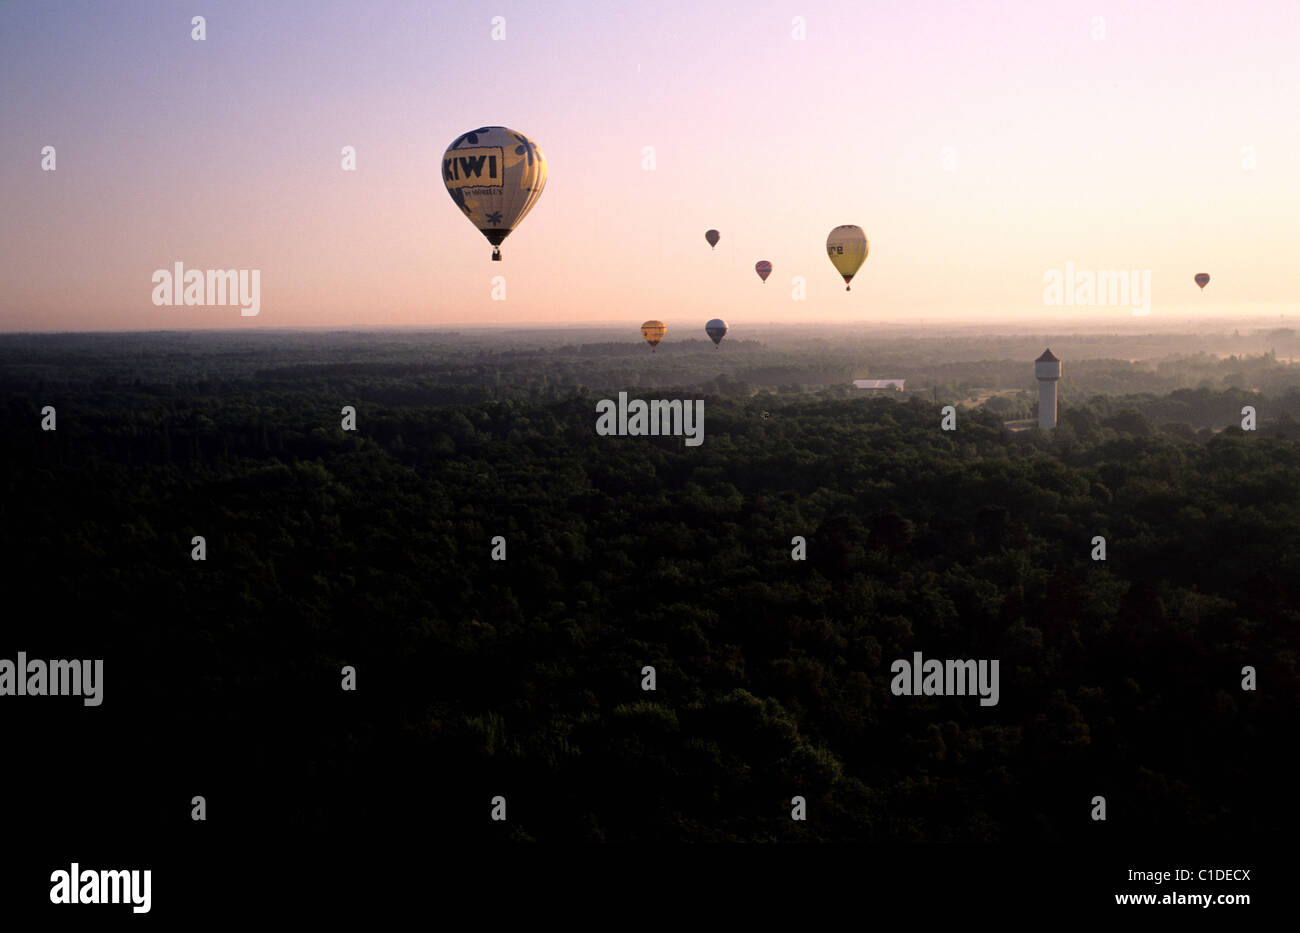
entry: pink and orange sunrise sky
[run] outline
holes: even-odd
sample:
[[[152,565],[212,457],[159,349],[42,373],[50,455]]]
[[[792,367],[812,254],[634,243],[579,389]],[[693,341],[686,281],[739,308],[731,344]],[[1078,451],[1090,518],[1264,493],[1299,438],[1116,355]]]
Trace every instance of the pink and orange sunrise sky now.
[[[630,3],[82,2],[3,0],[0,12],[0,331],[550,323],[658,319],[693,323],[942,318],[1061,321],[1064,310],[1043,306],[1043,273],[1064,268],[1151,270],[1151,318],[1300,312],[1300,2],[1098,2],[684,2]],[[440,156],[455,136],[488,123],[528,133],[548,156],[547,190],[493,263],[488,244],[457,210],[440,181]],[[188,268],[261,269],[261,311],[153,306],[151,273],[180,261]],[[863,226],[872,249],[849,294],[825,256],[826,232],[840,223]],[[1129,315],[1124,308],[1071,309],[1076,318]],[[357,147],[357,172],[340,169],[345,145]],[[191,40],[191,16],[206,17],[206,40]],[[492,300],[492,276],[506,276],[507,300]],[[44,146],[56,147],[57,171],[41,171]],[[752,271],[759,258],[775,265],[766,285]],[[794,275],[806,278],[806,301],[791,300]],[[505,16],[506,40],[492,39],[492,17]],[[710,226],[723,232],[715,252],[702,237]],[[1202,270],[1214,276],[1203,294],[1191,281]],[[654,170],[643,169],[645,147],[654,147]]]

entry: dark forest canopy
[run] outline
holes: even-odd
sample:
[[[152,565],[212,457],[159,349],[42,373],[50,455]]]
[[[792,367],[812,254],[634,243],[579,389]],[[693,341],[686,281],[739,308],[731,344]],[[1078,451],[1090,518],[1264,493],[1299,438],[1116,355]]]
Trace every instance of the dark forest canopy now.
[[[1290,743],[1297,730],[1300,575],[1300,398],[1291,369],[1270,356],[1224,361],[1194,356],[1112,396],[1063,391],[1060,429],[1011,433],[988,405],[961,411],[956,432],[939,431],[941,397],[871,398],[809,384],[849,359],[728,340],[715,352],[700,333],[700,348],[646,355],[611,347],[612,361],[584,346],[508,351],[397,338],[289,340],[251,349],[247,338],[149,337],[127,354],[130,337],[0,338],[4,568],[11,611],[0,656],[105,657],[107,699],[98,717],[57,724],[65,738],[113,755],[105,729],[131,733],[143,778],[104,786],[163,822],[164,797],[199,774],[234,822],[321,826],[343,819],[404,821],[454,838],[1095,842],[1089,800],[1108,797],[1108,841],[1261,839],[1289,835],[1276,809],[1290,792]],[[705,442],[595,435],[595,403],[610,389],[643,398],[705,398]],[[889,663],[916,650],[930,657],[1001,659],[1001,702],[891,695]],[[37,749],[63,711],[0,710],[15,748]],[[36,798],[87,792],[59,782],[60,752],[44,753],[49,766],[24,789]],[[612,374],[635,356],[640,378],[662,363],[666,387]],[[508,824],[487,822],[487,799],[499,792],[511,801]],[[786,390],[745,377],[763,367],[789,370]],[[338,690],[342,665],[357,667],[357,694]],[[808,797],[808,822],[788,819],[792,795]],[[900,368],[950,367],[897,351]],[[1259,431],[1241,431],[1241,405],[1257,407]],[[58,431],[39,430],[41,406],[57,407]],[[341,406],[357,407],[358,431],[340,431]],[[190,561],[191,536],[206,536],[208,561]],[[1259,691],[1241,690],[1242,666],[1258,668]],[[658,691],[640,690],[642,666],[657,668]],[[808,561],[790,560],[792,537],[808,539]],[[507,561],[489,559],[495,535],[507,539]],[[1107,538],[1107,561],[1090,559],[1096,535]],[[1066,358],[1066,385],[1088,362]]]

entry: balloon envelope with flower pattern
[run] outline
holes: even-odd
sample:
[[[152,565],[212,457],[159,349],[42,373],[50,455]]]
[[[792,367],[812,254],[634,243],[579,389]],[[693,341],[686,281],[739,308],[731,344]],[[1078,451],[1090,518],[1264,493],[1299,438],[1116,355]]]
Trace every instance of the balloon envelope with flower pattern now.
[[[547,178],[547,161],[535,142],[523,134],[502,126],[486,126],[459,136],[444,153],[442,167],[444,184],[453,200],[469,220],[478,228],[493,247],[493,260],[500,260],[500,244],[514,230],[533,207],[543,191]]]

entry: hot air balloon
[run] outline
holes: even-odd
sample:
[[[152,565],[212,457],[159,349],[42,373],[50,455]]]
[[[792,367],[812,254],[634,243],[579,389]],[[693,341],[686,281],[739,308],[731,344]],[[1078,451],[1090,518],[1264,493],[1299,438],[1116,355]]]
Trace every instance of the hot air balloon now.
[[[1194,280],[1203,291],[1205,286],[1210,280],[1209,274],[1203,273],[1199,273],[1194,276]]]
[[[643,323],[641,327],[641,332],[646,342],[650,344],[653,353],[655,347],[661,342],[666,332],[666,325],[659,321],[655,320],[651,320]]]
[[[712,319],[705,324],[706,334],[714,341],[716,350],[720,343],[721,339],[728,333],[728,325],[721,319]]]
[[[850,282],[863,263],[868,254],[869,247],[867,238],[861,228],[855,225],[840,225],[831,231],[827,240],[827,249],[830,260],[843,277],[848,291]]]
[[[705,237],[711,247],[715,247],[720,238],[719,230],[711,229],[705,232]]]
[[[769,261],[763,260],[756,263],[755,269],[760,278],[765,282],[772,270],[772,265]]]
[[[524,135],[502,126],[486,126],[459,136],[444,153],[442,167],[444,182],[451,197],[469,220],[478,228],[493,246],[492,260],[501,260],[500,244],[520,223],[540,197],[547,179],[547,162],[538,145]]]

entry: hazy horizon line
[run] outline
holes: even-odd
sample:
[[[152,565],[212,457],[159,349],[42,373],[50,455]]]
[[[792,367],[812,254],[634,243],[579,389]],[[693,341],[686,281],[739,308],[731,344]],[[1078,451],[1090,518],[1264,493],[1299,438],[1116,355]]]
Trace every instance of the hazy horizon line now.
[[[298,332],[411,333],[546,331],[594,329],[629,329],[627,320],[600,319],[591,321],[481,322],[427,324],[269,325],[250,327],[88,329],[84,330],[0,330],[0,336],[47,336],[157,334],[252,334],[257,332],[294,333]],[[1158,323],[1145,316],[1139,319],[1117,316],[1098,319],[1033,323],[1025,320],[1010,319],[970,322],[958,317],[918,317],[903,321],[853,320],[770,321],[744,324],[744,328],[789,329],[816,327],[838,329],[917,329],[931,326],[965,330],[978,329],[1008,328],[1015,333],[1032,334],[1102,328],[1149,328]],[[1176,326],[1234,326],[1285,322],[1286,315],[1257,315],[1248,317],[1166,318],[1158,320],[1164,330]]]

